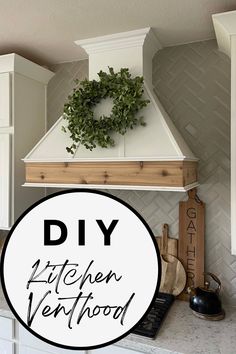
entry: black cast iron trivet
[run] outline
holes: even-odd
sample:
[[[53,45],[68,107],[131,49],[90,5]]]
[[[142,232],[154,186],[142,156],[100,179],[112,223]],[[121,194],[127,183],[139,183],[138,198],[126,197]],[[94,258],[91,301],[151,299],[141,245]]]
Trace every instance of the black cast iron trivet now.
[[[150,311],[146,317],[144,319],[133,331],[134,334],[136,334],[151,338],[155,338],[160,327],[165,317],[175,298],[172,294],[162,293],[160,291]]]

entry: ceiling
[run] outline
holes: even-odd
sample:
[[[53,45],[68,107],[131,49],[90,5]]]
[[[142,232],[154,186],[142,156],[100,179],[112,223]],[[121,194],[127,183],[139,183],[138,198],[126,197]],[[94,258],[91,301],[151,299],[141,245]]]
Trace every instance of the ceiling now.
[[[153,27],[162,45],[167,46],[214,38],[214,34],[211,17],[212,14],[236,9],[236,0],[6,0],[0,0],[0,54],[15,52],[37,62],[42,65],[46,65],[83,59],[86,57],[84,51],[74,44],[75,40],[88,38],[146,27]]]

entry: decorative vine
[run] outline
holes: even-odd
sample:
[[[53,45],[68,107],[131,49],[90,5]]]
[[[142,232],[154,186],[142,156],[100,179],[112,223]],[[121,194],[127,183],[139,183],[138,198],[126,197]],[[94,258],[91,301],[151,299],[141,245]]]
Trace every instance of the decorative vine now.
[[[101,71],[98,74],[100,81],[94,80],[90,81],[86,79],[80,82],[79,88],[75,88],[72,95],[68,96],[68,102],[64,106],[64,119],[68,121],[67,126],[62,127],[64,132],[70,131],[70,137],[73,142],[71,146],[66,148],[69,153],[74,154],[80,144],[84,145],[87,149],[92,150],[98,145],[103,148],[111,147],[115,145],[114,140],[111,136],[114,132],[124,135],[128,129],[132,129],[139,125],[146,126],[142,116],[138,117],[137,113],[149,103],[149,100],[143,98],[143,77],[136,76],[132,78],[128,68],[121,68],[119,72],[114,72],[113,68],[109,67],[109,73]],[[94,108],[101,100],[109,97],[114,101],[110,116],[103,115],[99,117],[94,117]]]

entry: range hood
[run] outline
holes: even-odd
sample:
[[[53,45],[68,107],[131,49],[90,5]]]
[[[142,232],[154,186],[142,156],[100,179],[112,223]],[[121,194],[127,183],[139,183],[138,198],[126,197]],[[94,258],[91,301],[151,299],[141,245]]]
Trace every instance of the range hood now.
[[[62,127],[67,122],[61,117],[25,158],[26,174],[26,186],[40,186],[70,188],[87,187],[91,188],[161,190],[185,191],[197,186],[197,160],[177,130],[155,95],[152,84],[152,59],[154,55],[161,46],[150,27],[143,29],[77,41],[75,43],[80,46],[87,52],[89,59],[89,80],[98,79],[97,73],[101,70],[108,71],[108,66],[118,71],[122,68],[128,68],[133,76],[144,76],[144,96],[150,100],[148,106],[144,108],[142,114],[146,123],[146,127],[138,127],[128,132],[123,136],[117,134],[113,137],[115,141],[115,146],[111,148],[97,148],[91,151],[80,145],[73,157],[66,151],[66,147],[71,145],[70,136],[62,131]],[[105,113],[112,103],[105,100],[96,107],[100,114]]]

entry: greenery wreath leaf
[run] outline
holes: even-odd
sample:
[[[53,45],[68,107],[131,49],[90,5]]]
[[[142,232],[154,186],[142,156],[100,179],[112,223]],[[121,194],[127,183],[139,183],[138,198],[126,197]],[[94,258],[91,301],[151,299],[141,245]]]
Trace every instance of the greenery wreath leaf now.
[[[110,134],[117,133],[124,135],[128,129],[132,129],[137,125],[146,126],[142,116],[137,118],[138,111],[146,106],[150,101],[143,98],[143,77],[136,77],[132,78],[128,68],[121,68],[119,72],[114,72],[113,68],[109,67],[109,73],[101,71],[98,74],[100,81],[94,80],[90,81],[86,79],[80,82],[79,88],[74,88],[72,95],[68,96],[68,101],[64,106],[64,119],[68,121],[67,126],[63,126],[62,129],[65,132],[69,131],[73,142],[71,146],[66,148],[69,153],[74,154],[79,144],[84,145],[87,149],[92,150],[98,145],[103,148],[113,147],[115,143]],[[110,116],[103,115],[99,117],[94,117],[94,108],[101,100],[109,97],[114,101]]]

